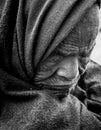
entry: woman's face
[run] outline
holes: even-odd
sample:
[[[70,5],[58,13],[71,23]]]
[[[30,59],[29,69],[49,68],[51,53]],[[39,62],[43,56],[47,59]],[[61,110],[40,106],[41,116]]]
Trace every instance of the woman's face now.
[[[86,49],[88,48],[84,47],[85,48],[78,51],[78,49],[73,51],[72,53],[69,53],[69,55],[59,54],[61,53],[56,54],[56,53],[51,56],[45,61],[44,61],[39,69],[39,72],[37,73],[36,80],[35,78],[37,84],[43,84],[49,86],[51,87],[49,88],[60,89],[68,89],[73,87],[76,86],[77,83],[80,77],[84,72],[89,61],[90,56],[91,52],[91,51],[93,47],[88,50]]]
[[[35,79],[36,84],[45,84],[55,88],[55,87],[64,89],[65,87],[70,88],[76,85],[79,79],[80,75],[82,75],[85,71],[90,58],[90,55],[95,43],[94,43],[98,32],[99,22],[98,12],[98,8],[96,5],[95,7],[91,9],[87,15],[85,13],[84,19],[80,21],[72,31],[71,29],[71,33],[68,36],[54,51],[47,59],[42,62],[41,63],[37,71]]]

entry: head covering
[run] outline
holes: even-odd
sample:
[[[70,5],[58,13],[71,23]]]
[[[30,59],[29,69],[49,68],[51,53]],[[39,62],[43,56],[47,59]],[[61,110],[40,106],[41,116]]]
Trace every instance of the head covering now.
[[[1,60],[0,64],[1,70],[0,79],[2,83],[3,89],[12,90],[15,88],[19,90],[19,88],[23,90],[29,89],[34,89],[34,84],[26,85],[30,83],[30,80],[34,80],[34,78],[37,72],[36,71],[38,67],[43,61],[47,59],[56,48],[61,51],[62,45],[68,46],[69,44],[73,44],[75,40],[78,42],[78,45],[83,44],[86,42],[89,47],[91,45],[87,42],[89,41],[91,44],[94,40],[96,36],[98,29],[98,17],[96,16],[98,9],[99,1],[95,0],[80,0],[82,1],[76,0],[39,0],[41,1],[33,0],[7,0],[4,7],[0,21],[0,62]],[[85,15],[87,17],[82,20]],[[14,86],[21,86],[20,88],[16,87]],[[74,40],[72,42],[72,36]],[[79,36],[81,38],[76,38]],[[84,34],[84,37],[81,35]],[[87,36],[86,32],[88,32]],[[84,27],[84,32],[83,30]],[[82,43],[80,42],[83,41]],[[66,44],[61,44],[64,43]]]

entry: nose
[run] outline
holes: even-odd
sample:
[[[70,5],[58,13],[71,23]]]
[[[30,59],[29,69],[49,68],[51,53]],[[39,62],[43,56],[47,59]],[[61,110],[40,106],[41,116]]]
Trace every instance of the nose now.
[[[79,72],[78,65],[78,58],[76,57],[70,56],[72,57],[69,57],[67,58],[62,61],[61,62],[58,67],[57,74],[59,76],[65,77],[67,80],[71,80],[77,77]]]

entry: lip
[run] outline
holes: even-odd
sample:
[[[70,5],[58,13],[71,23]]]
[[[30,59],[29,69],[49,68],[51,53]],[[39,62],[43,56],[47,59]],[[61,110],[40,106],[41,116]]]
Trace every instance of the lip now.
[[[76,85],[76,82],[72,82],[74,83],[64,84],[59,85],[61,84],[59,84],[55,85],[57,84],[52,84],[50,85],[44,84],[44,87],[47,88],[54,90],[65,90],[70,88],[74,86],[75,83]]]
[[[43,83],[41,84],[43,89],[55,91],[69,91],[69,89],[75,86],[76,86],[76,85],[78,81],[80,76],[78,75],[77,77],[70,81],[70,79],[68,83],[68,81],[64,82],[61,84],[56,84],[54,83],[50,85],[49,83],[45,84],[47,83]]]
[[[55,78],[58,79],[58,82],[53,82],[50,80],[46,79],[40,82],[36,82],[36,85],[41,86],[42,89],[45,90],[43,89],[56,92],[63,92],[67,91],[65,92],[69,91],[70,88],[72,88],[77,85],[77,83],[80,77],[79,73],[73,78],[69,79],[62,77],[61,77],[57,75],[55,75]]]
[[[60,86],[58,87],[65,86],[71,86],[77,82],[79,80],[80,76],[81,75],[77,75],[75,78],[69,79],[64,78],[66,79],[63,78],[65,77],[58,77],[59,81],[57,85],[57,83],[53,83],[53,85],[51,82],[50,86],[54,86],[52,85],[56,86]]]

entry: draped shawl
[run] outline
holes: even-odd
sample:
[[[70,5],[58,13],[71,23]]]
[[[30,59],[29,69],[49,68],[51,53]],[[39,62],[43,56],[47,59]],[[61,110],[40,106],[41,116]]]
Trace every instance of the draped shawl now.
[[[2,3],[3,8],[0,20],[0,89],[3,94],[3,100],[6,104],[2,112],[1,110],[0,125],[0,129],[3,130],[19,129],[23,130],[28,129],[43,130],[41,129],[47,130],[64,129],[77,130],[81,129],[88,130],[90,129],[95,130],[101,130],[101,125],[98,119],[74,96],[70,94],[65,97],[63,101],[59,101],[46,92],[38,86],[35,85],[34,81],[38,70],[44,61],[47,61],[48,57],[58,48],[59,51],[62,51],[61,43],[67,43],[74,44],[75,39],[78,45],[83,44],[88,40],[89,42],[85,43],[90,47],[95,39],[98,30],[95,30],[98,24],[97,16],[95,16],[96,11],[101,2],[98,0],[6,0],[4,5]],[[80,38],[84,40],[76,39],[76,37],[80,28],[80,34],[84,33],[84,37]],[[32,97],[31,100],[26,99],[27,95],[28,96]],[[82,26],[86,30],[81,32]],[[12,98],[5,97],[8,95],[12,97]],[[86,19],[82,20],[85,15]],[[71,41],[73,36],[74,41]],[[92,33],[95,29],[94,35]],[[86,31],[88,32],[86,37]],[[17,99],[15,101],[15,95]]]
[[[82,36],[81,40],[85,42],[80,43],[80,39],[78,42],[78,45],[83,44],[89,41],[88,46],[94,39],[95,41],[95,36],[97,32],[94,34],[89,34],[95,29],[98,24],[98,20],[97,22],[95,16],[96,9],[92,10],[94,11],[87,11],[92,8],[94,4],[96,4],[100,5],[100,1],[92,0],[70,0],[72,1],[66,0],[42,0],[38,1],[34,0],[27,1],[21,0],[7,0],[5,3],[0,21],[0,60],[3,62],[0,62],[1,70],[0,78],[5,85],[1,86],[3,90],[4,88],[6,93],[6,89],[12,89],[6,86],[12,86],[12,88],[17,90],[17,88],[28,90],[35,88],[34,84],[30,84],[30,80],[34,82],[34,79],[36,75],[38,69],[37,69],[41,62],[49,57],[49,56],[59,45],[61,43],[65,40],[66,41],[68,41],[67,44],[73,44],[76,38],[75,38],[77,34],[74,34],[70,33],[80,21],[84,16],[88,12],[88,20],[85,19],[85,22],[80,26],[86,29],[80,34],[84,33],[84,39]],[[87,31],[89,39],[86,38],[86,31]],[[78,28],[73,31],[78,33]],[[74,41],[71,41],[72,37],[74,37]],[[90,17],[91,12],[93,13]],[[17,86],[21,86],[22,87],[17,87]],[[81,27],[80,32],[82,29]],[[65,50],[62,51],[65,52]],[[91,25],[94,24],[93,26]],[[4,80],[7,79],[6,81]],[[11,85],[6,85],[9,84]],[[30,85],[25,85],[28,84]]]

